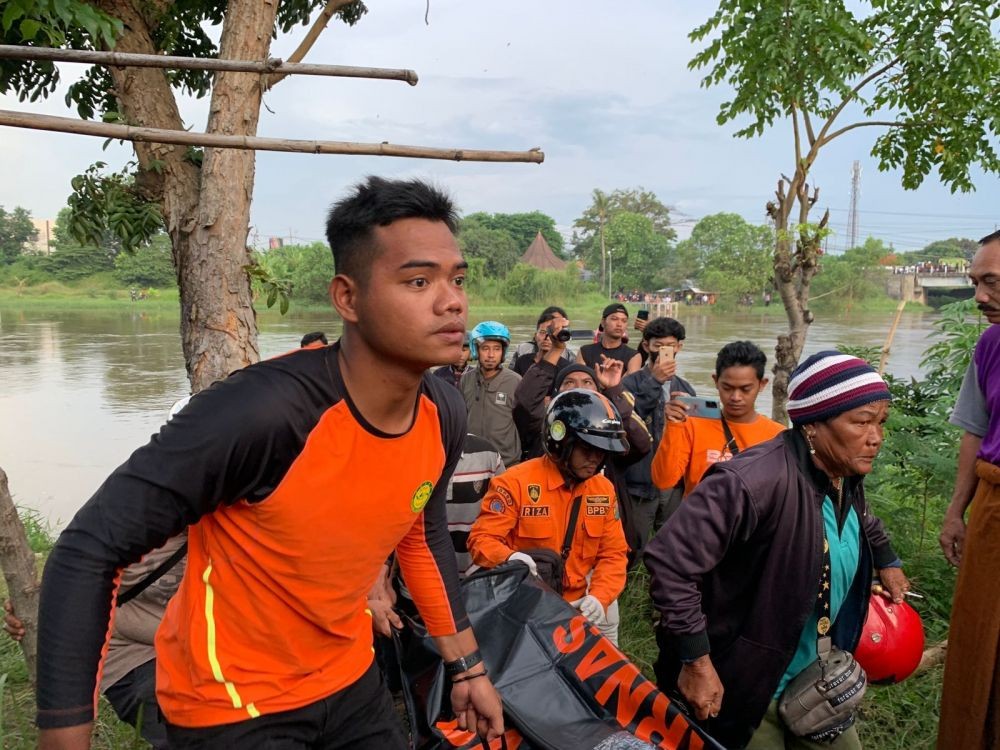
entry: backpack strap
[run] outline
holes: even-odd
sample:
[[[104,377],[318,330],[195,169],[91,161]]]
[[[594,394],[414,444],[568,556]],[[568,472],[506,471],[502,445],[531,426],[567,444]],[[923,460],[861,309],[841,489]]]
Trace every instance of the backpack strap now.
[[[135,598],[158,580],[177,564],[187,553],[188,545],[186,540],[170,557],[154,569],[151,573],[119,595],[116,601],[116,606],[120,607]]]
[[[561,551],[562,559],[565,561],[569,556],[582,502],[582,496],[577,496],[573,499],[573,503]]]
[[[730,454],[734,456],[739,453],[740,450],[738,445],[725,417],[720,415],[721,422],[726,440],[724,450],[729,450]]]

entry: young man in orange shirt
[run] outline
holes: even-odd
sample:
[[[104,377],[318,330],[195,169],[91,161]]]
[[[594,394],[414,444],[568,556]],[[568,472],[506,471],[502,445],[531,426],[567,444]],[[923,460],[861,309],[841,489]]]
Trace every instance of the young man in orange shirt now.
[[[489,568],[510,560],[523,562],[537,575],[536,563],[526,550],[545,548],[564,557],[565,565],[562,596],[603,631],[608,627],[607,610],[625,587],[628,549],[622,528],[613,484],[599,472],[610,454],[624,454],[628,448],[622,423],[612,404],[603,396],[591,390],[575,389],[559,393],[548,406],[544,428],[546,455],[520,464],[491,480],[489,491],[483,499],[481,511],[468,538],[468,548],[476,565]],[[567,539],[571,541],[568,551],[563,549]]]
[[[449,698],[459,726],[491,739],[503,734],[502,707],[482,662],[462,602],[445,507],[447,485],[458,461],[467,429],[461,394],[425,370],[458,359],[466,326],[465,263],[455,240],[456,212],[448,197],[420,181],[391,181],[371,177],[331,209],[326,229],[337,272],[329,296],[345,325],[341,339],[331,346],[304,349],[244,368],[202,392],[112,474],[59,537],[43,575],[39,616],[37,708],[41,750],[89,749],[99,675],[120,570],[187,527],[189,543],[187,571],[157,633],[157,695],[171,748],[402,750],[408,745],[373,657],[369,590],[393,550],[454,685]]]
[[[766,356],[752,341],[737,341],[723,346],[717,357],[713,379],[718,391],[721,418],[688,415],[689,405],[675,398],[665,405],[666,426],[652,463],[651,472],[654,484],[661,489],[672,488],[683,478],[685,496],[691,492],[712,464],[727,460],[740,451],[768,440],[783,431],[785,427],[755,411],[756,399],[769,381],[765,376]]]

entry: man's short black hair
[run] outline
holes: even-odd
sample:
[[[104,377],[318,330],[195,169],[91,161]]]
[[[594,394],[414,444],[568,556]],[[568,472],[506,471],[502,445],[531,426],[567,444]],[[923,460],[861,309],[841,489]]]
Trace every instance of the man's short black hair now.
[[[763,351],[756,345],[749,341],[736,341],[725,345],[718,353],[715,366],[715,374],[718,379],[726,368],[737,366],[747,366],[755,368],[758,380],[763,380],[767,358]]]
[[[668,317],[658,317],[648,322],[643,332],[643,340],[648,341],[658,338],[669,337],[673,337],[679,342],[685,340],[686,332],[684,326],[675,319]]]
[[[1000,240],[1000,229],[987,235],[979,240],[980,247],[997,240]]]
[[[371,263],[378,249],[374,239],[374,229],[404,218],[417,218],[444,222],[452,233],[457,232],[458,218],[454,204],[444,192],[420,180],[390,180],[370,175],[365,182],[356,185],[352,194],[332,205],[327,218],[326,235],[333,254],[336,274],[344,274],[363,284],[368,279]]]
[[[558,316],[568,319],[568,315],[564,309],[558,306],[548,306],[541,313],[536,324],[536,328],[542,324],[551,320]]]
[[[316,331],[305,334],[302,338],[300,344],[301,347],[305,347],[312,343],[319,341],[326,346],[329,343],[325,332],[320,331]]]

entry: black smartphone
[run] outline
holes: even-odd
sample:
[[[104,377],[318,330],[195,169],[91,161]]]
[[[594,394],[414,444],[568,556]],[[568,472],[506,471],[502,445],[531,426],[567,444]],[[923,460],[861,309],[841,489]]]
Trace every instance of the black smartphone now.
[[[640,309],[636,314],[637,319],[645,320],[649,320],[649,309]]]

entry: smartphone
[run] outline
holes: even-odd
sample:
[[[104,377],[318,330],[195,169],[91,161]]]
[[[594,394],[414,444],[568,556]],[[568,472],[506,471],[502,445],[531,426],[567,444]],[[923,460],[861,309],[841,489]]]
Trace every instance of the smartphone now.
[[[721,420],[722,414],[717,400],[691,396],[678,396],[677,400],[690,406],[688,410],[688,416]]]
[[[648,320],[649,318],[649,309],[640,309],[636,314],[637,319]]]

